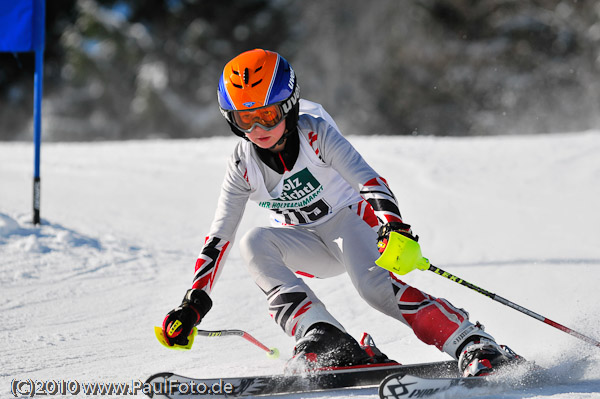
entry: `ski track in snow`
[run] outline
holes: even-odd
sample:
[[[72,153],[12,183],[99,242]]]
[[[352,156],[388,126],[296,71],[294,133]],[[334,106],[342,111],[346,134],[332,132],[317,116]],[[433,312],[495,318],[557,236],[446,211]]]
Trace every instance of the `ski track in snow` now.
[[[42,226],[34,227],[30,221],[33,146],[26,143],[0,143],[0,346],[0,398],[9,397],[12,379],[75,380],[82,382],[127,382],[143,380],[153,373],[166,370],[197,377],[219,377],[280,372],[294,344],[268,316],[265,298],[250,279],[235,245],[213,293],[214,306],[200,326],[205,329],[233,328],[246,330],[269,346],[281,349],[281,359],[271,361],[257,348],[236,337],[199,338],[190,352],[170,351],[160,346],[153,335],[153,325],[160,325],[166,312],[178,305],[191,282],[195,260],[212,219],[227,159],[237,139],[232,137],[191,140],[44,144],[42,150]],[[464,279],[596,339],[600,339],[600,211],[600,131],[569,134],[475,138],[396,137],[348,137],[367,160],[387,180],[399,200],[401,213],[419,235],[424,254],[436,265]],[[416,271],[404,278],[407,282],[468,310],[492,335],[528,359],[552,370],[559,384],[493,394],[477,393],[478,398],[600,399],[600,350],[432,273]],[[403,325],[369,308],[354,291],[347,276],[335,279],[310,281],[314,290],[354,337],[367,330],[386,354],[404,363],[445,360],[448,356],[423,344]],[[267,213],[249,203],[237,237],[254,224],[267,224]],[[289,398],[376,397],[376,389],[331,393],[297,394]],[[466,397],[473,392],[449,392],[444,398]]]

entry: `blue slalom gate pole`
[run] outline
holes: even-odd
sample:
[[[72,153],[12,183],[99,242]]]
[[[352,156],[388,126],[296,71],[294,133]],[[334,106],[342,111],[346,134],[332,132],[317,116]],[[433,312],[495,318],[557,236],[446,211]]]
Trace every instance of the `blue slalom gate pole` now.
[[[40,166],[41,144],[41,127],[43,83],[44,48],[45,38],[45,0],[35,0],[34,7],[34,12],[33,29],[34,35],[33,39],[35,55],[34,92],[34,165],[33,188],[33,223],[38,226],[41,222],[40,209],[41,185]]]
[[[41,109],[43,86],[43,51],[35,51],[35,64],[34,87],[34,157],[33,202],[33,223],[37,225],[41,223],[40,212],[41,180],[40,173],[41,138]]]
[[[37,225],[40,221],[40,164],[41,130],[42,99],[43,85],[43,72],[45,37],[45,0],[0,0],[0,52],[9,52],[13,53],[26,52],[35,52],[34,91],[34,154],[33,223]]]

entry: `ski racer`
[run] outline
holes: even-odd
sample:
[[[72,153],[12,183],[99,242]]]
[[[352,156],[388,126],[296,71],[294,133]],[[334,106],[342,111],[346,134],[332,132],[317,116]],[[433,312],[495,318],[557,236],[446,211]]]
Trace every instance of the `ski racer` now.
[[[194,279],[180,306],[168,313],[163,323],[164,339],[173,347],[188,345],[188,335],[212,307],[210,294],[221,272],[248,200],[271,211],[271,227],[254,227],[242,237],[239,244],[242,255],[255,282],[265,294],[271,316],[284,332],[297,340],[290,364],[309,368],[366,364],[376,362],[328,311],[302,278],[332,278],[343,273],[348,274],[355,289],[370,306],[408,326],[421,341],[434,346],[458,360],[460,371],[466,376],[490,373],[496,367],[519,357],[500,344],[479,325],[470,322],[466,311],[441,298],[436,298],[401,281],[391,273],[375,265],[390,233],[395,231],[417,241],[409,224],[404,223],[395,197],[385,179],[372,169],[359,153],[341,134],[336,124],[321,105],[300,98],[298,80],[290,64],[277,52],[255,49],[238,55],[225,65],[218,87],[219,107],[233,133],[241,138],[230,159],[213,221],[195,266]]]

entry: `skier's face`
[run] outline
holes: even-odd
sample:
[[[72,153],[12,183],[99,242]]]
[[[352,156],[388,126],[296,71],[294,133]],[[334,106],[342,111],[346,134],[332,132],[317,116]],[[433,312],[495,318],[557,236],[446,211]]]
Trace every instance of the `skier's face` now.
[[[260,126],[256,124],[250,133],[246,133],[246,137],[253,143],[259,147],[265,149],[269,149],[279,141],[283,134],[285,130],[285,120],[282,120],[277,126],[270,130],[265,130]]]

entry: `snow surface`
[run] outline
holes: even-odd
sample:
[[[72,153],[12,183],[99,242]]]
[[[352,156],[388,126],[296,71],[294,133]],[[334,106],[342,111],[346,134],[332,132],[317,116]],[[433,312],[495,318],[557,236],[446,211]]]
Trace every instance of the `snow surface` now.
[[[198,338],[191,352],[171,351],[157,344],[152,327],[161,324],[165,313],[179,304],[192,279],[195,261],[212,218],[227,160],[237,137],[194,140],[43,144],[42,155],[42,227],[31,226],[33,146],[26,143],[0,143],[0,345],[0,398],[8,397],[12,379],[67,380],[111,382],[141,381],[153,373],[166,370],[197,377],[216,377],[280,372],[294,344],[268,316],[265,298],[251,280],[235,245],[213,293],[214,306],[200,326],[205,329],[243,329],[282,353],[279,360],[270,360],[258,349],[239,337]],[[472,138],[394,137],[349,137],[371,165],[387,179],[398,198],[402,214],[419,235],[424,255],[438,266],[488,290],[594,338],[600,340],[600,131],[573,134]],[[429,272],[414,271],[403,280],[468,310],[495,338],[536,363],[553,369],[562,384],[483,397],[575,399],[600,399],[600,350],[564,333]],[[355,337],[368,330],[384,353],[404,363],[446,360],[448,356],[418,341],[407,327],[369,308],[355,292],[346,276],[310,282],[329,309]],[[250,202],[238,233],[240,237],[251,225],[268,223],[266,212]],[[375,391],[352,391],[338,397],[375,398]],[[581,380],[569,381],[573,367],[578,368]],[[294,395],[298,397],[331,397],[335,394]]]

